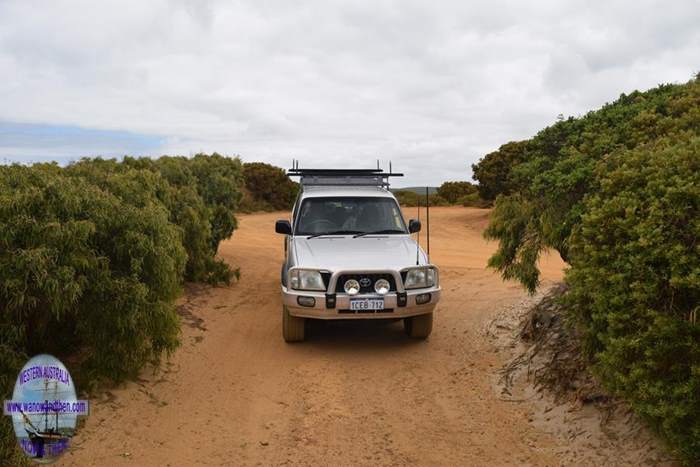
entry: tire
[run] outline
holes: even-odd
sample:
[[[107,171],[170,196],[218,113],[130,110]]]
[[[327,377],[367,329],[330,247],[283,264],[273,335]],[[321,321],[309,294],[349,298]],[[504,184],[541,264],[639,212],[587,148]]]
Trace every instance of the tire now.
[[[404,318],[404,329],[407,335],[413,338],[420,339],[425,339],[432,333],[433,317],[433,312],[427,314],[406,318]]]
[[[305,318],[295,317],[290,314],[287,307],[283,305],[283,337],[286,342],[299,342],[304,340],[305,336]]]

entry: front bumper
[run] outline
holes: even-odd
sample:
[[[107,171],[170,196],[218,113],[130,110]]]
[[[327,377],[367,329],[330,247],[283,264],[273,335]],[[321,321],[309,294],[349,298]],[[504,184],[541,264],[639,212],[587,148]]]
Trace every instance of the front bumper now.
[[[405,291],[407,304],[399,307],[398,292],[391,292],[382,296],[374,294],[361,294],[352,296],[353,299],[364,298],[383,298],[385,309],[377,311],[350,311],[350,296],[343,293],[335,294],[335,306],[331,308],[327,307],[327,298],[325,292],[303,291],[292,290],[282,285],[282,300],[292,316],[308,318],[332,320],[333,319],[383,319],[402,318],[432,313],[440,299],[441,291],[440,286],[422,289],[414,289]],[[301,306],[298,301],[298,297],[312,297],[316,300],[314,306]],[[427,293],[431,295],[430,302],[420,305],[416,303],[416,296]]]

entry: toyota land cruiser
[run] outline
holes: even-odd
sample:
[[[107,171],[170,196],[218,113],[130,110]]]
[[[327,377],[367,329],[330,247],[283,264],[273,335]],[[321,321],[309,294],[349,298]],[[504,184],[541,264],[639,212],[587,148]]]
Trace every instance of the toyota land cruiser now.
[[[291,220],[277,220],[276,232],[285,235],[285,256],[281,273],[283,336],[286,342],[305,340],[305,319],[402,319],[406,333],[413,338],[427,338],[432,331],[433,311],[440,298],[439,272],[411,235],[421,229],[420,221],[413,219],[406,225],[397,201],[389,189],[388,177],[400,175],[379,170],[341,170],[291,169],[289,175],[301,176],[301,189],[292,211]]]

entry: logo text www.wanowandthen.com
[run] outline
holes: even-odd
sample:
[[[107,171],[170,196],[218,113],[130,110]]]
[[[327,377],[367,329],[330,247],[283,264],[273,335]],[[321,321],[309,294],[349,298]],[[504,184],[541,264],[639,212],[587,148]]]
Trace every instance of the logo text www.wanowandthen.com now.
[[[30,359],[18,374],[11,400],[5,400],[3,404],[4,415],[12,417],[13,427],[20,446],[24,453],[37,463],[51,463],[69,448],[71,438],[76,434],[77,417],[89,415],[89,400],[77,399],[75,386],[68,370],[63,363],[51,355],[41,354]]]

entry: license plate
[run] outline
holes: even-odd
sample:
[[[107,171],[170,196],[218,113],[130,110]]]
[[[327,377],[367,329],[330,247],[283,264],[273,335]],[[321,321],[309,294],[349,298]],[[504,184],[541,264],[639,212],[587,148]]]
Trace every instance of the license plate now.
[[[350,299],[350,309],[355,311],[372,310],[384,310],[384,299]]]

